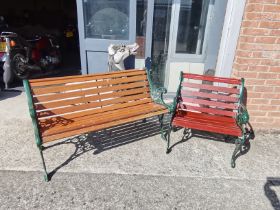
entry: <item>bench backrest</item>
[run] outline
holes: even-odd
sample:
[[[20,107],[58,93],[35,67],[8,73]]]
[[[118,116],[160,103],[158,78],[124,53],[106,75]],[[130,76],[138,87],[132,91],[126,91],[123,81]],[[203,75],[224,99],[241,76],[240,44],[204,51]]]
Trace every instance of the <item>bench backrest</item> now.
[[[179,103],[177,107],[177,111],[184,110],[205,113],[235,118],[236,117],[240,102],[241,97],[242,98],[244,86],[244,79],[226,78],[186,73],[181,73],[180,85],[177,92]]]
[[[26,84],[30,87],[34,107],[38,120],[62,116],[67,118],[67,116],[73,117],[90,114],[103,112],[129,106],[151,102],[149,84],[145,70],[128,70],[126,71],[122,71],[100,74],[76,76],[61,77],[42,79],[37,79],[29,80],[29,84]]]

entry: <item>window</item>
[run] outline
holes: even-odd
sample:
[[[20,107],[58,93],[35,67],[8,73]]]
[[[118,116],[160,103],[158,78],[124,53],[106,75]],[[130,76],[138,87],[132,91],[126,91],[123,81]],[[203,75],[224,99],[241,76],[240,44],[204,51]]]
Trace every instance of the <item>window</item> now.
[[[187,54],[195,54],[200,55],[202,54],[204,37],[205,33],[206,24],[209,5],[210,0],[181,0],[181,5],[179,15],[179,19],[177,36],[176,45],[176,53]]]
[[[129,1],[119,0],[84,0],[83,3],[84,16],[85,26],[85,34],[86,38],[104,39],[125,40],[129,39],[129,9],[130,5]]]

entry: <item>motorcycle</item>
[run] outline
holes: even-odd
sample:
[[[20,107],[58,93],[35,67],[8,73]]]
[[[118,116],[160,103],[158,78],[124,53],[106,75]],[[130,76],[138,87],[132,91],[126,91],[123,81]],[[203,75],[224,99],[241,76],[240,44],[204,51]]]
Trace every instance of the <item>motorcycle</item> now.
[[[52,70],[56,67],[61,63],[61,58],[60,47],[57,43],[55,37],[50,35],[38,36],[32,39],[27,40],[18,34],[13,32],[2,32],[0,36],[0,53],[5,53],[5,63],[9,64],[10,64],[10,68],[16,77],[20,79],[25,79],[30,78],[31,72],[35,71],[44,72],[48,70]],[[5,64],[4,65],[4,72],[5,70]]]
[[[1,37],[0,39],[0,89],[2,90],[4,87],[4,71],[3,69],[6,58],[6,52],[5,54],[6,48],[4,47],[6,47],[1,41]],[[8,25],[5,21],[4,17],[2,16],[0,16],[0,35],[1,33],[1,32],[6,30],[8,29]]]

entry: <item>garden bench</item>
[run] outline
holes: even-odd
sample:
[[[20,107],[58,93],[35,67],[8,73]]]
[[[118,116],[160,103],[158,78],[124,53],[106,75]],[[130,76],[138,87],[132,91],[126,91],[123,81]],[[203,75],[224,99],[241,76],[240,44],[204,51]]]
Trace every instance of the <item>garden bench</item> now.
[[[248,123],[249,117],[248,113],[243,103],[244,91],[244,79],[227,78],[201,75],[181,72],[180,82],[174,102],[174,107],[170,124],[167,135],[167,153],[170,152],[170,133],[174,127],[181,127],[186,129],[192,129],[222,134],[236,138],[235,139],[236,148],[233,153],[230,166],[235,167],[235,161],[237,152],[242,149],[242,146],[246,144],[246,124]]]
[[[162,94],[166,92],[165,88],[154,89],[150,77],[149,71],[141,70],[128,70],[108,73],[50,78],[40,79],[24,80],[24,86],[27,96],[30,114],[32,119],[35,133],[36,143],[39,148],[45,174],[44,177],[47,182],[49,179],[43,156],[44,144],[56,140],[86,133],[100,130],[139,120],[144,120],[149,117],[158,116],[160,121],[161,131],[163,134],[163,115],[169,112],[168,107],[162,100]]]

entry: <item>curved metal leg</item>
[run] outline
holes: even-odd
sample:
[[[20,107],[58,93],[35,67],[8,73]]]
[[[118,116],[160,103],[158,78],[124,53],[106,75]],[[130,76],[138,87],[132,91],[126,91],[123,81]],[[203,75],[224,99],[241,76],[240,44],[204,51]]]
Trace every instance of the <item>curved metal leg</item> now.
[[[37,148],[39,148],[39,149],[42,162],[43,166],[44,174],[44,179],[47,183],[50,179],[49,178],[48,172],[47,174],[46,166],[43,155],[43,147],[42,146]]]
[[[234,151],[232,155],[231,163],[231,167],[234,168],[235,168],[236,164],[235,162],[236,160],[236,155],[241,149],[242,144],[240,142],[236,141],[236,146]]]
[[[170,135],[172,128],[172,126],[169,126],[167,133],[167,147],[166,154],[170,153],[171,152],[170,143]]]
[[[164,114],[160,115],[158,117],[160,124],[161,138],[166,141],[167,141],[166,136],[166,134],[163,128],[163,124]]]

